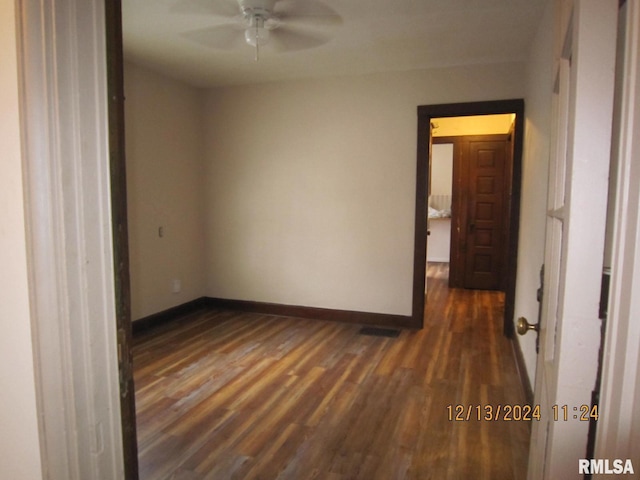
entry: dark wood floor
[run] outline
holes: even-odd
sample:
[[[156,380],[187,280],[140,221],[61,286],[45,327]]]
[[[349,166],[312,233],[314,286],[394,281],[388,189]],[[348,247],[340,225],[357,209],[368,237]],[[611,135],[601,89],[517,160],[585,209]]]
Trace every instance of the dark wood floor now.
[[[134,355],[140,470],[140,479],[375,479],[475,479],[525,479],[530,425],[521,421],[450,421],[448,406],[523,404],[524,400],[509,341],[502,336],[503,295],[496,292],[449,290],[446,285],[446,265],[430,265],[425,328],[419,331],[403,330],[398,338],[360,335],[360,326],[226,311],[202,311],[135,337]]]

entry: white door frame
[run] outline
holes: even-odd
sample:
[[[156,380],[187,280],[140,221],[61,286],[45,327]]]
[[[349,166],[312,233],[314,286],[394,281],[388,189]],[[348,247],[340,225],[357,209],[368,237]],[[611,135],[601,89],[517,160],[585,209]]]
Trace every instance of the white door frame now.
[[[76,480],[124,478],[116,335],[107,109],[105,10],[103,0],[15,0],[17,16],[21,90],[20,98],[23,139],[28,247],[30,300],[43,478]]]
[[[624,45],[624,62],[620,76],[621,96],[618,114],[619,135],[614,148],[618,158],[617,189],[613,218],[613,247],[609,304],[603,360],[603,369],[600,400],[601,415],[597,425],[595,457],[603,459],[632,459],[636,475],[640,474],[640,136],[638,132],[640,128],[640,3],[632,0],[625,3],[626,15]]]

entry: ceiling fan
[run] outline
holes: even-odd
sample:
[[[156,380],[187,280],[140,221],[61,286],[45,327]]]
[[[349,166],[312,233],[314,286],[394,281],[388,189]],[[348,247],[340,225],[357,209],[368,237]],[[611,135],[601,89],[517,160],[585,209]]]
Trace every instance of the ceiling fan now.
[[[326,32],[319,31],[317,27],[342,24],[342,19],[332,8],[314,0],[179,0],[170,10],[175,13],[210,14],[226,19],[226,23],[183,33],[185,38],[208,47],[229,50],[245,44],[255,48],[255,61],[259,59],[260,48],[268,44],[280,51],[292,51],[313,48],[327,42],[330,38]]]

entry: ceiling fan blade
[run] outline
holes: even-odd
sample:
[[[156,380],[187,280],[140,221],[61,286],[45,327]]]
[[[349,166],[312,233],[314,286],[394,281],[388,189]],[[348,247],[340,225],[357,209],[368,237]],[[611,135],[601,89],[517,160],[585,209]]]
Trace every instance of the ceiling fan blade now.
[[[279,18],[289,25],[302,27],[309,26],[338,26],[343,24],[341,16],[314,16],[298,15],[282,14]]]
[[[210,15],[226,17],[233,17],[240,14],[240,10],[236,0],[178,0],[173,2],[173,4],[169,9],[170,13],[201,15]]]
[[[228,50],[244,44],[244,38],[243,31],[238,25],[232,24],[220,25],[191,31],[182,33],[182,37],[206,47]]]
[[[313,48],[317,47],[329,41],[329,37],[318,33],[300,32],[293,28],[286,26],[282,26],[277,29],[272,31],[269,42],[277,51],[295,51]]]
[[[310,25],[308,24],[321,25],[342,25],[342,18],[334,9],[320,2],[313,0],[281,0],[276,3],[274,10],[274,14],[289,25],[299,24]]]

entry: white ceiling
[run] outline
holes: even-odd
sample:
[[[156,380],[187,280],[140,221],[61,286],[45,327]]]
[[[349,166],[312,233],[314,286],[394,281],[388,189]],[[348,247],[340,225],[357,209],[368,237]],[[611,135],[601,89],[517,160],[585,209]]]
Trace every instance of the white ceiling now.
[[[330,39],[319,47],[280,53],[268,44],[261,49],[259,62],[254,61],[255,50],[241,41],[231,50],[207,48],[184,37],[185,33],[227,23],[228,19],[211,13],[213,2],[220,8],[235,10],[235,0],[122,0],[125,59],[148,67],[200,87],[255,83],[283,80],[434,68],[450,66],[525,60],[547,0],[319,0],[340,15],[342,22],[336,25],[307,27],[306,32],[326,35]],[[303,4],[308,0],[295,0]]]

